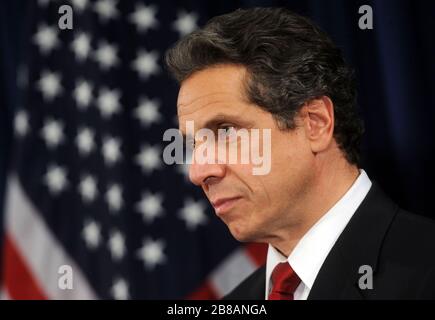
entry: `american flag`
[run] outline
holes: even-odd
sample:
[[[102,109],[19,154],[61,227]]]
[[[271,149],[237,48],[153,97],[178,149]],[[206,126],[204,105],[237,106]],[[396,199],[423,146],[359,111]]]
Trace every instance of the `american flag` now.
[[[69,2],[41,0],[31,4],[28,29],[27,57],[19,76],[23,99],[14,116],[14,148],[5,209],[5,235],[3,253],[3,298],[14,299],[161,299],[220,298],[264,262],[264,247],[252,244],[242,246],[234,240],[224,224],[215,216],[201,190],[192,187],[187,179],[187,167],[182,165],[167,165],[162,161],[163,133],[166,129],[176,127],[176,106],[177,86],[165,71],[162,58],[166,49],[182,36],[191,32],[209,18],[201,7],[174,1],[158,1],[73,0]],[[73,8],[73,30],[60,30],[58,7],[67,3]],[[72,289],[59,286],[63,265],[72,271]]]

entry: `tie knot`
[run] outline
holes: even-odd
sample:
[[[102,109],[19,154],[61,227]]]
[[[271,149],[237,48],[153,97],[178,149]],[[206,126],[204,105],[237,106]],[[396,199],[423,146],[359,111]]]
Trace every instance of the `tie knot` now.
[[[284,262],[278,264],[273,271],[271,277],[272,286],[272,290],[269,296],[269,300],[293,300],[293,294],[296,289],[299,285],[301,281],[297,274],[293,270],[288,262]]]

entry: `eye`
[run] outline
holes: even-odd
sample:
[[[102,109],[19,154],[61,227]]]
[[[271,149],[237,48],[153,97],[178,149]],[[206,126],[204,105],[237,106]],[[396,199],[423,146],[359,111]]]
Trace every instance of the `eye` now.
[[[235,134],[237,130],[235,126],[230,124],[226,125],[226,124],[224,125],[220,125],[218,128],[218,136],[224,138],[231,137]]]

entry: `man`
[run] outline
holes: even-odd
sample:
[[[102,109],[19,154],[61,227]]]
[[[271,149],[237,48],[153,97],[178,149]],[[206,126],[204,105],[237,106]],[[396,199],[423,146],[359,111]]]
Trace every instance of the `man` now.
[[[271,171],[263,175],[252,175],[254,163],[229,163],[225,161],[196,161],[198,150],[206,140],[194,141],[193,160],[189,170],[190,181],[202,188],[218,215],[227,225],[233,236],[240,241],[261,242],[269,244],[266,264],[241,283],[226,299],[422,299],[435,297],[435,226],[433,222],[404,211],[390,200],[359,166],[359,145],[363,128],[356,111],[355,85],[351,71],[344,61],[340,52],[327,36],[309,20],[284,9],[254,8],[234,12],[214,18],[203,28],[181,39],[166,55],[167,65],[181,85],[178,98],[177,109],[181,133],[186,134],[186,123],[193,122],[196,130],[206,128],[214,132],[237,132],[243,129],[271,130]],[[230,145],[242,143],[237,135]]]

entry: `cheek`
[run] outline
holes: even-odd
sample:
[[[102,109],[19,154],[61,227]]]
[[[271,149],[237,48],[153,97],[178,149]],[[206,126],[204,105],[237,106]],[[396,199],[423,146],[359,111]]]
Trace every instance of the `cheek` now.
[[[241,219],[245,225],[249,224],[255,219],[264,215],[262,212],[266,211],[272,205],[268,188],[271,188],[267,184],[268,180],[264,181],[266,176],[260,176],[252,174],[253,165],[249,164],[245,165],[237,164],[235,165],[228,165],[228,169],[233,177],[233,182],[231,187],[242,192],[245,198],[238,212],[237,217]]]
[[[272,147],[272,155],[271,159],[272,165],[272,174],[275,179],[297,179],[297,177],[305,174],[312,168],[314,156],[311,150],[309,142],[304,135],[299,129],[294,129],[296,130],[284,134],[280,133],[276,135],[277,139],[273,140]]]
[[[262,192],[267,196],[271,214],[276,217],[283,213],[280,211],[288,211],[297,201],[300,191],[305,190],[305,186],[308,182],[313,171],[314,166],[313,157],[308,147],[303,143],[292,141],[292,143],[286,143],[278,144],[272,149],[271,170],[269,174],[258,178],[262,185]]]
[[[271,164],[271,170],[268,174],[262,175],[253,175],[252,172],[254,165],[230,165],[231,171],[237,176],[237,180],[243,184],[243,189],[246,193],[247,201],[243,202],[238,211],[230,220],[226,221],[232,233],[237,239],[242,240],[259,237],[263,237],[279,227],[276,222],[282,221],[283,215],[287,215],[298,203],[299,193],[304,190],[310,174],[312,162],[312,157],[307,147],[301,144],[290,141],[287,137],[274,145],[272,143]]]

